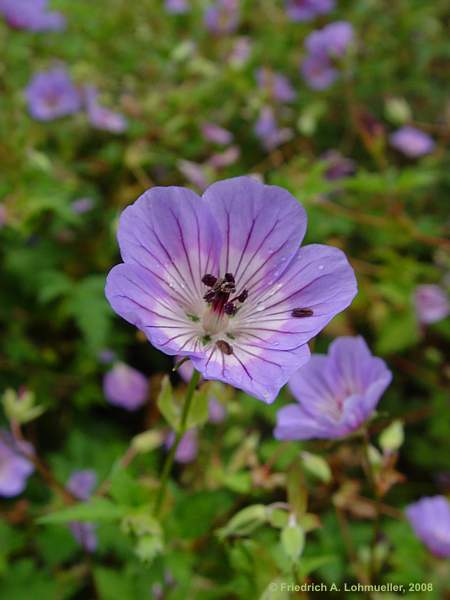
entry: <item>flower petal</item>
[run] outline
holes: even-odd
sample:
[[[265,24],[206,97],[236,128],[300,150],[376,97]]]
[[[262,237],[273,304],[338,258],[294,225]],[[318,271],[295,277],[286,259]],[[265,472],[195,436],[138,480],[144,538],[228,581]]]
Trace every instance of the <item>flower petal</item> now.
[[[189,189],[174,187],[155,187],[146,192],[132,205],[124,210],[121,217],[118,232],[118,239],[124,263],[143,265],[174,299],[193,304],[203,303],[202,296],[205,290],[201,280],[205,273],[217,273],[221,241],[219,230],[209,208],[204,201]]]
[[[152,344],[162,351],[170,355],[178,354],[183,355],[199,351],[198,343],[198,324],[189,318],[190,305],[180,303],[176,297],[170,293],[170,288],[162,284],[153,272],[137,264],[126,263],[115,266],[108,275],[105,291],[107,298],[115,312],[144,332]]]
[[[275,345],[284,349],[294,348],[307,342],[327,325],[330,320],[349,305],[357,292],[356,280],[353,270],[342,251],[334,247],[321,245],[309,245],[300,249],[285,271],[276,278],[265,282],[264,289],[258,290],[256,304],[250,300],[240,309],[235,323],[236,335],[252,335],[255,339],[259,338],[262,347],[271,347]],[[293,309],[310,309],[314,313],[310,316],[294,317]]]
[[[317,438],[325,438],[329,437],[326,429],[322,427],[320,423],[309,415],[300,404],[290,404],[280,409],[277,414],[277,424],[274,431],[274,437],[279,440],[303,440]]]
[[[281,389],[287,382],[291,375],[302,365],[309,360],[310,354],[308,345],[302,345],[287,352],[276,348],[268,349],[263,349],[253,344],[230,341],[234,352],[229,355],[224,354],[217,346],[210,347],[205,356],[193,357],[192,361],[196,369],[200,371],[205,379],[219,380],[238,388],[249,394],[269,403],[273,402]]]
[[[220,273],[232,272],[235,277],[239,290],[246,288],[251,293],[261,280],[286,266],[297,250],[304,236],[307,220],[304,209],[290,193],[280,187],[263,185],[251,177],[239,177],[214,183],[206,190],[203,196],[222,229],[223,244],[220,265]]]

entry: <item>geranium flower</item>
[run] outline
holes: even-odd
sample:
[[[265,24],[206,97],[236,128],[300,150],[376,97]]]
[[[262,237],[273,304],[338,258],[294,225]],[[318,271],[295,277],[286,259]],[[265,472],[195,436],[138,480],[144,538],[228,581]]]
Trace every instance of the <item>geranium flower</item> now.
[[[417,158],[430,153],[434,150],[435,144],[434,140],[426,133],[414,127],[406,125],[395,132],[389,138],[391,146],[410,158]]]
[[[414,295],[414,301],[417,317],[420,323],[431,324],[446,318],[450,312],[450,305],[448,295],[440,286],[432,284],[417,285]]]
[[[88,469],[73,472],[67,484],[67,488],[75,498],[84,501],[88,500],[91,496],[97,481],[97,476],[94,470]],[[97,546],[96,526],[95,523],[74,521],[69,524],[69,528],[77,542],[89,552],[94,552]]]
[[[447,499],[443,496],[436,496],[432,497],[425,497],[418,501],[409,505],[406,509],[406,515],[417,536],[429,549],[435,556],[445,558],[450,558],[450,505]]]
[[[335,4],[334,0],[286,0],[286,7],[288,16],[294,21],[303,21],[301,22],[309,21],[320,15],[326,14],[332,10],[333,10]]]
[[[392,376],[384,361],[372,355],[362,337],[342,337],[335,340],[330,346],[328,355],[313,355],[308,363],[297,371],[289,380],[289,386],[297,402],[284,407],[277,413],[277,424],[274,437],[281,440],[297,440],[317,438],[333,439],[347,435],[358,428],[373,412],[381,396],[391,381]]]
[[[18,495],[25,489],[26,483],[28,478],[34,470],[32,462],[25,457],[22,453],[30,454],[34,451],[29,443],[17,441],[8,431],[0,429],[0,496],[7,497],[13,497]]]
[[[48,11],[48,0],[0,0],[0,12],[4,17],[7,23],[11,28],[27,30],[35,32],[50,31],[60,31],[64,29],[66,25],[66,21],[63,15],[57,11]]]
[[[122,114],[100,105],[98,101],[98,92],[94,86],[88,86],[85,91],[87,114],[90,122],[95,128],[113,133],[123,133],[127,128],[127,121]]]
[[[26,94],[30,115],[37,120],[48,121],[74,113],[80,110],[81,106],[81,97],[78,91],[65,68],[61,66],[57,66],[47,71],[40,72],[35,75],[26,89]]]
[[[110,404],[132,411],[136,410],[144,404],[148,393],[148,380],[141,372],[123,363],[116,363],[112,369],[105,374],[103,382],[103,390],[106,398]]]
[[[287,77],[280,73],[272,71],[271,69],[264,67],[258,68],[255,75],[258,86],[261,90],[265,91],[269,97],[280,102],[292,102],[296,97],[296,93],[291,83]]]
[[[337,314],[349,305],[356,293],[355,275],[343,252],[337,248],[315,244],[299,248],[306,229],[306,213],[296,199],[283,188],[263,185],[251,177],[239,177],[218,182],[210,186],[201,198],[189,189],[177,187],[156,187],[147,191],[132,205],[124,210],[120,219],[118,237],[123,263],[114,267],[107,277],[106,295],[115,312],[144,332],[155,347],[170,355],[188,356],[204,378],[223,381],[267,402],[272,402],[289,378],[309,357],[307,342]]]
[[[175,453],[175,461],[182,464],[187,464],[192,462],[196,459],[198,452],[198,435],[196,429],[189,429],[182,437]],[[167,436],[165,444],[167,450],[171,448],[175,441],[176,435],[172,430]]]

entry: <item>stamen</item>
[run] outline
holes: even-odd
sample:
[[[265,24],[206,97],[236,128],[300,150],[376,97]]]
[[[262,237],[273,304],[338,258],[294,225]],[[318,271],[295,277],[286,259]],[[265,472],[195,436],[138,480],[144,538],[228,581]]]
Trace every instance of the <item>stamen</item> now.
[[[223,340],[217,340],[216,345],[221,352],[226,355],[232,355],[233,353],[233,349],[231,345],[227,342]]]
[[[298,318],[302,318],[311,316],[314,314],[312,309],[306,308],[296,308],[292,310],[291,315],[293,317]]]
[[[244,303],[245,301],[248,297],[248,292],[245,288],[237,298],[237,299],[240,303]]]
[[[236,314],[238,309],[237,308],[233,303],[232,301],[228,302],[224,305],[224,311],[227,315],[231,315],[231,316]]]
[[[217,281],[217,277],[211,274],[205,274],[202,279],[202,283],[203,283],[208,287],[213,287]]]

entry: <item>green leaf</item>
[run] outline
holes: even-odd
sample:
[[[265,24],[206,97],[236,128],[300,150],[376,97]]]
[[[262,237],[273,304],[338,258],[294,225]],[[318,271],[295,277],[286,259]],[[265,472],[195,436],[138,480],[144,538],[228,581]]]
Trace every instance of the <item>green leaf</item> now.
[[[382,449],[385,453],[396,452],[402,445],[404,441],[404,434],[403,423],[399,420],[395,420],[380,434],[379,438],[379,442]]]
[[[302,462],[306,470],[318,479],[326,483],[330,481],[332,476],[330,467],[325,459],[318,455],[314,454],[305,451],[301,453]]]
[[[187,422],[187,429],[191,429],[203,425],[208,419],[208,398],[206,385],[199,389],[201,390],[196,390],[194,393],[189,411]]]
[[[232,535],[235,536],[245,536],[267,521],[268,513],[266,506],[260,504],[257,504],[246,507],[233,516],[226,526],[218,530],[218,536],[222,539]]]
[[[294,522],[290,521],[281,533],[281,542],[283,549],[288,557],[293,562],[297,561],[303,551],[305,540],[305,535],[301,526],[295,522],[295,517]]]
[[[179,425],[180,416],[179,413],[179,408],[176,403],[169,377],[167,375],[162,379],[161,389],[157,401],[158,407],[161,413],[172,428],[176,431]]]
[[[70,506],[59,511],[43,516],[38,519],[38,523],[43,524],[54,524],[67,523],[73,521],[91,521],[95,522],[102,521],[113,521],[118,520],[123,517],[126,512],[125,508],[119,506],[104,498],[94,498],[76,505]]]

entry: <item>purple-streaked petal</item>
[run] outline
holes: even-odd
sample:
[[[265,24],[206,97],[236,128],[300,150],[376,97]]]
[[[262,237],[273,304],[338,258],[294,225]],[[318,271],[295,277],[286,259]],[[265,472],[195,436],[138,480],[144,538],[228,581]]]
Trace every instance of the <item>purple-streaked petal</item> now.
[[[220,264],[220,273],[232,272],[235,277],[238,291],[244,288],[248,290],[250,295],[261,279],[273,275],[286,265],[295,253],[304,236],[307,219],[304,209],[290,193],[280,187],[263,185],[251,177],[238,177],[233,179],[218,182],[210,186],[204,193],[204,198],[221,227],[221,235],[223,240]]]
[[[251,343],[232,340],[233,354],[227,356],[215,347],[208,350],[206,356],[193,357],[192,361],[196,369],[200,371],[205,379],[219,380],[241,389],[250,395],[258,398],[267,403],[274,402],[280,390],[287,382],[290,377],[299,367],[309,360],[310,354],[308,346],[303,345],[288,352],[273,347],[272,349],[261,348]]]

